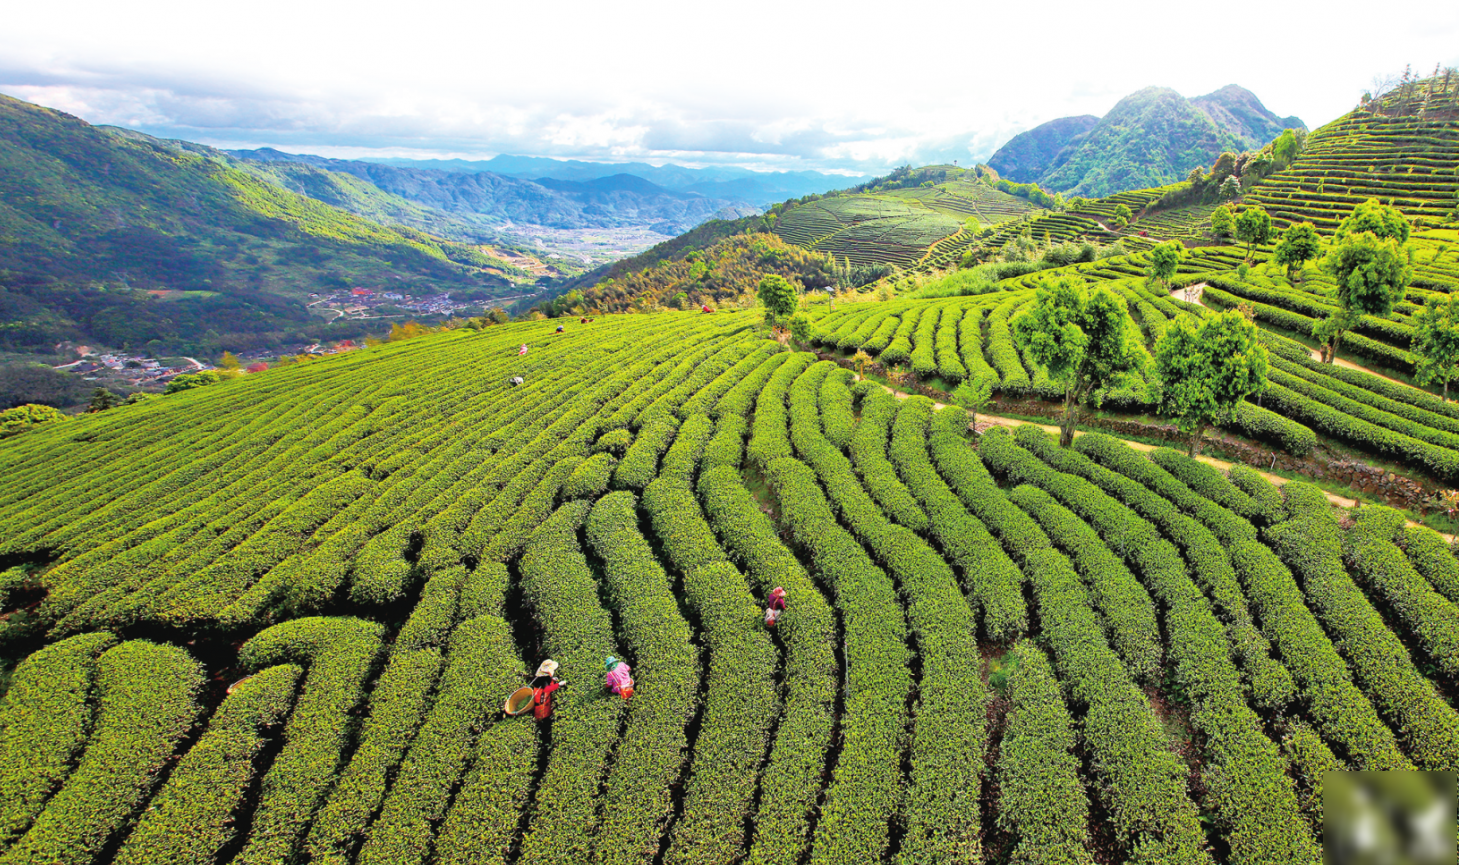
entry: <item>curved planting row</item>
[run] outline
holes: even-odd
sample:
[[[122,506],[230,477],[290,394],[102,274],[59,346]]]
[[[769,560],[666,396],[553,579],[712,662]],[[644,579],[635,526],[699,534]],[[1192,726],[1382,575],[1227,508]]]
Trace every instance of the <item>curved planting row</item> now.
[[[858,482],[847,459],[820,435],[813,402],[814,367],[792,388],[792,436],[796,449],[812,468],[851,531],[892,576],[906,599],[906,613],[923,667],[918,686],[919,706],[915,714],[910,757],[911,773],[901,855],[911,861],[971,857],[979,851],[976,801],[980,768],[977,758],[987,743],[984,722],[986,695],[976,672],[979,660],[974,640],[975,619],[950,567],[912,531],[889,522]],[[831,524],[831,510],[802,483],[807,495],[798,505],[807,517],[817,508],[825,508],[820,522]],[[887,459],[881,443],[880,459]]]
[[[1247,706],[1236,668],[1227,653],[1225,636],[1205,599],[1190,581],[1173,546],[1155,536],[1153,528],[1084,480],[1054,471],[1014,444],[1010,435],[995,431],[984,442],[990,458],[1015,479],[1033,481],[1090,521],[1108,539],[1122,548],[1141,570],[1151,591],[1164,605],[1169,654],[1177,677],[1193,702],[1192,723],[1207,736],[1207,756],[1212,765],[1205,772],[1209,801],[1230,841],[1234,862],[1318,862],[1319,850],[1297,809],[1296,796],[1277,746],[1263,734],[1262,722]],[[1120,537],[1123,532],[1135,532],[1135,537]]]

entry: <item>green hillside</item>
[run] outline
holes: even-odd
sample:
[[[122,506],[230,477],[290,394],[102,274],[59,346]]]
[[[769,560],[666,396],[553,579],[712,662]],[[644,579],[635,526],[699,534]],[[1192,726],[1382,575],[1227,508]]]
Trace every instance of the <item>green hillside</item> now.
[[[1187,99],[1169,88],[1149,87],[1123,98],[1104,118],[1080,117],[1059,118],[1015,136],[989,159],[989,165],[1010,180],[1035,183],[1070,196],[1107,196],[1118,192],[1173,183],[1184,178],[1192,168],[1210,165],[1222,151],[1257,150],[1287,129],[1306,129],[1297,117],[1280,118],[1267,109],[1253,93],[1238,86],[1229,85],[1204,96]]]
[[[801,200],[750,221],[717,223],[653,251],[532,320],[466,323],[70,417],[31,406],[0,415],[0,865],[359,863],[570,865],[1159,862],[1186,865],[1317,865],[1337,852],[1340,772],[1378,772],[1413,800],[1451,802],[1459,752],[1459,551],[1452,491],[1459,487],[1459,403],[1415,379],[1424,319],[1459,286],[1459,213],[1443,180],[1459,168],[1457,81],[1419,81],[1315,133],[1289,164],[1252,156],[1181,183],[1071,202],[975,168],[906,169],[841,195]],[[1339,227],[1367,195],[1396,205],[1414,229],[1406,241],[1352,229],[1349,249],[1384,249],[1414,278],[1384,315],[1353,315],[1334,363],[1314,357],[1336,309],[1355,294],[1322,261],[1345,242]],[[1259,385],[1206,435],[1206,455],[1187,456],[1191,430],[1173,418],[1170,362],[1225,352],[1227,337],[1176,337],[1215,322],[1250,340]],[[313,209],[250,174],[217,175],[214,201],[343,247],[377,236],[336,211]],[[1048,431],[1069,391],[1052,352],[1116,336],[1134,372],[1100,390],[1064,444]],[[1261,202],[1282,222],[1318,221],[1318,256],[1286,266],[1268,242],[1226,243],[1210,230],[1221,190],[1249,226]],[[980,213],[967,269],[931,268],[933,239],[897,278],[855,286],[926,225]],[[563,682],[540,718],[507,715],[505,703],[549,657]],[[1045,327],[1029,315],[1056,293],[1095,292],[1108,316],[1086,330],[1076,313]],[[767,272],[838,293],[751,297]],[[782,235],[822,218],[843,226],[796,245]],[[676,297],[723,301],[716,312],[653,310]],[[617,661],[632,668],[629,696],[600,678]],[[779,587],[787,605],[767,626],[766,598]],[[844,257],[814,245],[845,230]]]
[[[1444,696],[1454,684],[1459,569],[1441,537],[1377,506],[1341,523],[1316,486],[1212,469],[1167,449],[1147,456],[1108,436],[1086,435],[1065,451],[1034,426],[987,432],[970,448],[967,413],[854,378],[837,360],[784,349],[747,313],[605,316],[593,324],[520,323],[421,337],[39,427],[0,443],[0,583],[7,597],[0,643],[13,665],[0,715],[6,735],[4,856],[15,861],[217,861],[507,861],[578,862],[884,862],[895,850],[923,861],[1090,860],[1091,846],[1120,861],[1155,848],[1168,862],[1315,863],[1321,859],[1322,777],[1328,769],[1459,769],[1459,716]],[[1005,393],[1041,394],[1049,383],[1008,338],[1008,322],[1034,295],[1014,285],[989,297],[851,305],[816,322],[822,350],[869,348],[887,365],[898,351],[926,385],[989,375]],[[1315,447],[1313,430],[1294,421],[1333,375],[1292,360],[1290,377],[1236,427],[1289,453]],[[1133,258],[1081,269],[1125,297],[1144,335],[1201,310],[1146,288]],[[501,715],[498,705],[545,656],[562,664],[551,726]],[[1392,442],[1439,438],[1438,400],[1378,392],[1359,376],[1347,390],[1403,407],[1415,419]],[[608,654],[632,664],[633,700],[606,696],[597,680]],[[764,629],[759,604],[774,586],[787,587],[790,606],[773,636]],[[1459,451],[1433,443],[1422,452],[1436,471],[1459,472]],[[1130,409],[1149,397],[1140,383],[1113,398]]]
[[[300,301],[311,292],[360,285],[426,293],[452,291],[486,300],[507,292],[506,266],[475,247],[447,241],[407,227],[388,227],[291,192],[217,161],[141,136],[119,134],[8,97],[0,99],[0,316],[0,349],[36,350],[66,339],[137,348],[154,341],[160,350],[212,353],[323,333]],[[144,293],[150,289],[208,293],[162,304]]]

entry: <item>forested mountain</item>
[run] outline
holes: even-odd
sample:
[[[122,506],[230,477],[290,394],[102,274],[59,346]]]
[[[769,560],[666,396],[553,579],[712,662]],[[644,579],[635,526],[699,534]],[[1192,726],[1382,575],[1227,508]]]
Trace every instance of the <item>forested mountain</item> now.
[[[852,186],[872,178],[864,176],[846,176],[813,171],[755,171],[735,166],[686,167],[673,164],[655,165],[640,162],[604,163],[509,155],[500,155],[487,160],[417,160],[396,158],[374,159],[368,161],[407,168],[436,169],[457,172],[488,172],[531,180],[544,179],[586,181],[622,174],[634,175],[671,190],[696,193],[712,198],[743,200],[762,206],[787,199]]]
[[[487,300],[509,292],[508,266],[475,247],[444,240],[411,228],[385,226],[286,190],[219,161],[150,138],[93,126],[66,114],[0,96],[0,349],[24,351],[47,349],[60,340],[85,340],[115,347],[153,345],[173,351],[215,352],[314,336],[323,322],[309,315],[302,301],[308,293],[357,285],[388,286],[405,294],[450,291]]]
[[[1306,128],[1297,117],[1278,118],[1249,91],[1232,84],[1209,94],[1188,100],[1169,88],[1149,87],[1123,98],[1106,116],[1089,125],[1087,117],[1060,118],[1014,137],[989,160],[989,165],[1014,181],[1039,183],[1050,190],[1087,197],[1168,184],[1184,178],[1191,168],[1210,165],[1221,152],[1258,149],[1288,128]]]
[[[267,165],[280,181],[301,194],[311,195],[308,168],[350,175],[365,181],[386,193],[455,217],[488,236],[516,222],[558,229],[645,227],[666,237],[679,234],[710,218],[733,218],[758,211],[749,201],[668,189],[634,175],[619,173],[581,179],[548,178],[529,180],[488,171],[451,171],[285,153],[271,149],[227,152],[233,157]]]
[[[999,149],[987,163],[1004,178],[1020,183],[1035,182],[1050,166],[1061,164],[1058,157],[1066,149],[1078,144],[1099,122],[1099,118],[1092,115],[1083,115],[1052,120],[1017,135]]]

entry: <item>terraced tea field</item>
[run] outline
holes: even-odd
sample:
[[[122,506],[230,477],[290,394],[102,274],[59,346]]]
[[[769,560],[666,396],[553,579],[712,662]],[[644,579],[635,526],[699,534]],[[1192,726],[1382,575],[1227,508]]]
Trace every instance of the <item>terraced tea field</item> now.
[[[992,225],[1043,212],[1027,201],[994,189],[983,183],[955,180],[931,186],[877,193],[827,197],[793,207],[780,216],[774,231],[786,242],[828,253],[857,265],[886,263],[908,268],[928,268],[933,258],[943,267],[955,250],[957,254],[976,237],[963,226],[970,217],[980,225]]]
[[[1377,506],[1341,521],[1318,489],[1295,481],[1278,490],[1251,469],[1220,472],[1168,449],[1145,455],[1098,434],[1062,451],[1033,426],[970,438],[966,412],[892,394],[811,353],[785,350],[744,314],[608,316],[553,336],[554,321],[454,331],[285,368],[32,430],[0,444],[0,538],[6,650],[15,657],[0,712],[0,863],[968,862],[1318,863],[1323,773],[1330,769],[1459,769],[1459,564],[1441,537]],[[934,381],[990,376],[1004,390],[1048,388],[1047,375],[1019,356],[1007,323],[1033,296],[1018,287],[984,297],[847,306],[815,324],[826,349],[865,349]],[[1273,340],[1288,398],[1316,420],[1337,415],[1425,446],[1425,465],[1446,472],[1459,411],[1362,376],[1305,364]],[[1170,317],[1203,314],[1118,274],[1139,260],[1097,262],[1152,340]],[[546,656],[568,681],[548,722],[502,716],[502,702]],[[1247,433],[1299,450],[1315,436],[1295,407],[1280,415],[1254,406],[1238,422]],[[599,680],[608,654],[627,660],[638,681],[631,701],[606,695]],[[778,628],[766,630],[760,608],[774,586],[789,590]],[[1117,397],[1135,406],[1149,397],[1139,384]]]

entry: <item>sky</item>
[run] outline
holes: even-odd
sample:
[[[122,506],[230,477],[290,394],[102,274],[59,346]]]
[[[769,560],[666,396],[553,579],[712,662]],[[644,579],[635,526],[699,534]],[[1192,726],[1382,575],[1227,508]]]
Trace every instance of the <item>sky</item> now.
[[[1295,115],[1314,128],[1347,112],[1376,76],[1459,65],[1459,20],[1450,0],[1365,5],[1307,2],[1256,4],[1008,2],[1002,4],[915,0],[890,3],[743,0],[733,3],[548,0],[366,4],[321,0],[255,0],[244,5],[167,0],[51,0],[11,5],[0,30],[0,92],[64,111],[86,120],[229,148],[264,146],[337,157],[487,158],[500,154],[873,174],[902,163],[985,160],[1014,134],[1059,116],[1106,113],[1120,98],[1148,85],[1169,86],[1190,98],[1232,83],[1247,87],[1279,116]]]

